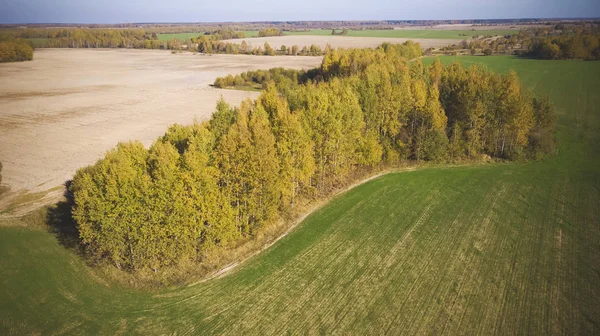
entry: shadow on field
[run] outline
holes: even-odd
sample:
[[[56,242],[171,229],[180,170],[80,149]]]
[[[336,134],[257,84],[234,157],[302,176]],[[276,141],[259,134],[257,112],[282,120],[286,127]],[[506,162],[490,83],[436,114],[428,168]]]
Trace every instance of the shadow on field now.
[[[81,248],[78,229],[72,215],[71,209],[74,202],[73,194],[70,192],[69,188],[71,184],[71,180],[65,182],[64,200],[59,202],[54,206],[48,208],[46,216],[47,223],[51,232],[56,236],[60,244],[68,248],[79,250]]]

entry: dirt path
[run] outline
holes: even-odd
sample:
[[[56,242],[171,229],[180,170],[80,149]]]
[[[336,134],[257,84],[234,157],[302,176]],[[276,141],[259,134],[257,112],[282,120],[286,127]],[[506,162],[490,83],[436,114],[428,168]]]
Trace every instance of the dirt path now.
[[[139,140],[148,146],[173,123],[190,124],[194,119],[205,120],[210,117],[218,100],[221,95],[230,103],[236,105],[246,98],[256,97],[258,93],[215,89],[210,86],[216,77],[256,69],[266,69],[274,67],[301,68],[313,68],[321,63],[320,57],[278,57],[231,55],[206,56],[189,53],[173,54],[167,51],[129,50],[42,49],[35,52],[35,61],[0,65],[0,160],[3,164],[3,183],[10,186],[12,195],[23,190],[38,192],[52,189],[70,179],[78,168],[93,163],[120,141]]]

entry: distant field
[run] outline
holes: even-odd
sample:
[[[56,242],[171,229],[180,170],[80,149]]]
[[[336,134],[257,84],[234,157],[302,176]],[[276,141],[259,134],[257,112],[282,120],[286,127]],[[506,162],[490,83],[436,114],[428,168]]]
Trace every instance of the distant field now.
[[[178,39],[182,41],[186,40],[187,39],[196,38],[202,34],[201,32],[196,32],[198,33],[185,33],[165,34],[158,34],[158,39],[161,41],[166,41],[174,39]]]
[[[183,41],[186,39],[192,38],[196,38],[204,33],[200,32],[197,32],[199,33],[188,33],[166,34],[158,34],[158,36],[159,40],[164,41],[170,40],[173,39],[178,39]],[[245,32],[247,38],[254,37],[258,36],[258,31],[245,31],[244,34]]]
[[[62,247],[54,236],[40,229],[15,226],[24,222],[0,226],[0,334],[232,334],[315,334],[500,335],[598,334],[600,326],[600,196],[600,123],[600,62],[540,61],[503,56],[455,58],[466,65],[482,63],[499,72],[514,68],[525,85],[538,93],[549,93],[558,109],[558,155],[541,162],[425,169],[386,175],[349,191],[306,219],[296,230],[225,277],[187,287],[167,289],[158,294],[122,289],[100,281],[78,256]],[[444,64],[455,59],[445,57]]]
[[[350,30],[346,36],[353,37],[368,37],[391,38],[404,38],[427,39],[467,39],[473,36],[494,35],[509,35],[519,32],[515,29],[474,30],[468,30],[463,30],[364,30],[360,31],[356,30]],[[331,36],[331,30],[318,29],[314,30],[299,32],[293,32],[285,31],[283,35],[320,36]],[[184,40],[191,37],[196,37],[202,33],[185,33],[181,34],[159,34],[159,40],[179,39]],[[244,31],[246,38],[258,37],[258,31]]]
[[[258,37],[258,35],[259,31],[244,31],[245,35],[247,38],[254,37]]]
[[[471,38],[472,36],[495,35],[507,35],[516,33],[519,31],[515,29],[499,29],[495,30],[349,30],[346,36],[365,37],[403,38],[436,39],[462,39]],[[287,35],[331,35],[331,30],[316,29],[304,32],[283,32]]]
[[[47,38],[28,38],[27,40],[31,42],[32,43],[34,48],[38,48],[45,47],[49,39]]]

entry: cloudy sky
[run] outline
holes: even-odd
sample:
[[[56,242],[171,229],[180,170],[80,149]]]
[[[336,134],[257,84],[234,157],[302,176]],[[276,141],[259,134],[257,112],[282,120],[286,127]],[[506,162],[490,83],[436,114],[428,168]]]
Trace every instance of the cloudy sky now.
[[[394,19],[404,20],[427,19],[475,19],[559,17],[564,18],[589,17],[600,17],[600,0],[456,0],[452,1],[432,0],[299,0],[292,1],[280,0],[227,0],[223,1],[189,0],[6,0],[0,0],[0,23],[116,23],[139,22],[191,22],[315,20],[371,20]]]

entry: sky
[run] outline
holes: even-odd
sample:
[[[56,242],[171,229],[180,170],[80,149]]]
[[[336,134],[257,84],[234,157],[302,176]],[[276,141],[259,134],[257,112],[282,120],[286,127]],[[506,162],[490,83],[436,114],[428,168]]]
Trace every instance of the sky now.
[[[135,0],[0,0],[0,23],[128,23],[151,22],[212,22],[235,21],[279,21],[302,20],[421,20],[468,19],[535,18],[560,18],[600,17],[600,0],[422,0],[297,0],[291,1],[281,0]]]

